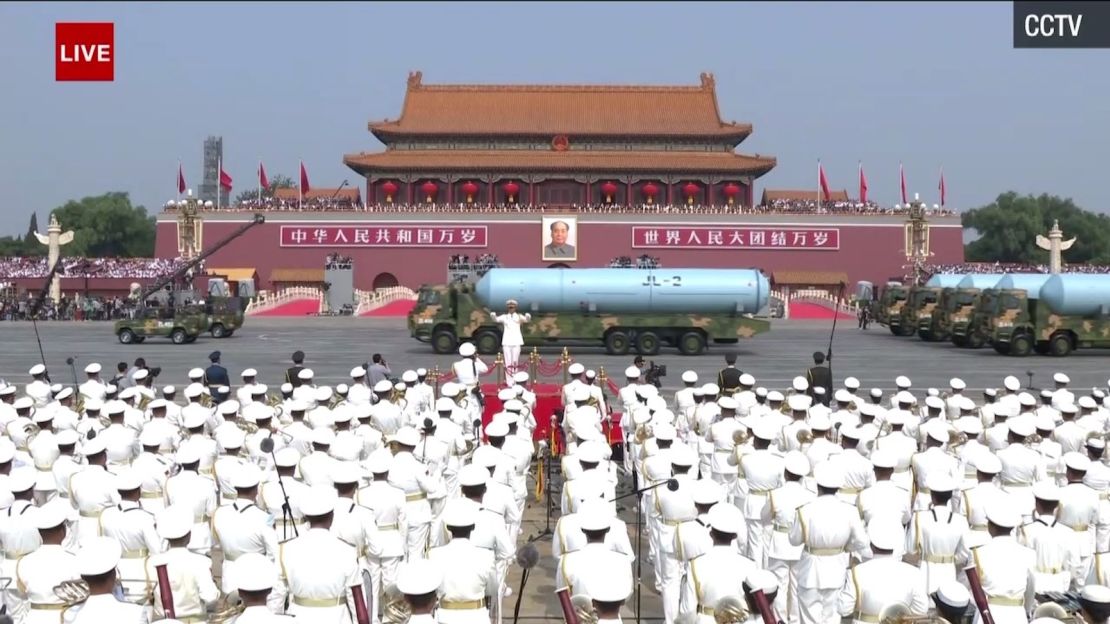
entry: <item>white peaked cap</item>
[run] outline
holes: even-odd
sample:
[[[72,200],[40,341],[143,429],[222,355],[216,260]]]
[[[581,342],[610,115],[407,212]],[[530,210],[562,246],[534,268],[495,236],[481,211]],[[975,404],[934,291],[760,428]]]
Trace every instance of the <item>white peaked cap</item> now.
[[[258,373],[256,369],[252,368],[247,368],[241,372],[241,377],[255,377]]]
[[[305,381],[313,379],[314,374],[312,370],[307,368],[304,368],[298,372],[298,378]]]
[[[1058,372],[1053,375],[1054,382],[1064,384],[1070,383],[1070,379],[1069,376],[1061,372]]]
[[[458,351],[459,354],[464,357],[469,357],[475,355],[477,351],[476,347],[473,343],[465,342],[460,345]]]
[[[947,605],[955,607],[967,606],[970,602],[971,598],[969,591],[957,581],[953,580],[942,583],[938,588],[936,593],[939,600]]]
[[[575,362],[570,365],[567,372],[571,375],[576,375],[581,374],[585,372],[585,367],[580,363]]]
[[[418,379],[416,372],[412,370],[405,370],[402,375],[402,381],[408,383],[415,383]]]
[[[89,577],[101,575],[115,569],[120,560],[122,552],[120,544],[115,538],[107,537],[92,537],[82,541],[82,546],[76,555],[76,565],[78,574]]]
[[[745,373],[739,377],[739,383],[744,386],[753,386],[756,382],[755,378],[751,374]]]
[[[708,511],[707,520],[711,528],[722,533],[739,534],[745,522],[742,512],[735,505],[729,504],[717,504]]]
[[[962,390],[966,388],[966,384],[961,378],[953,377],[949,383],[950,388],[954,390]]]
[[[871,544],[880,549],[893,551],[898,550],[899,545],[903,543],[905,539],[905,533],[899,522],[892,522],[885,518],[880,514],[871,520],[866,527]]]
[[[1003,379],[1003,384],[1006,389],[1012,392],[1014,392],[1020,389],[1020,381],[1014,376],[1008,376]]]
[[[163,509],[156,517],[157,532],[165,539],[178,539],[184,537],[192,530],[193,522],[193,513],[188,507],[179,504]]]
[[[697,373],[691,370],[687,370],[681,374],[681,380],[685,383],[695,383],[698,378]],[[631,370],[637,370],[637,376],[638,374],[638,369],[635,369],[635,367],[631,367]]]
[[[29,370],[28,374],[33,376],[38,375],[45,373],[46,369],[43,364],[36,364]]]
[[[638,378],[640,375],[640,371],[636,366],[631,366],[625,369],[625,374],[626,378]]]
[[[810,463],[805,454],[799,451],[791,451],[786,454],[784,461],[785,470],[799,477],[804,477],[808,475],[810,471]]]
[[[1000,499],[987,508],[987,517],[989,521],[1003,528],[1015,528],[1021,524],[1021,514],[1017,508],[1007,499]]]
[[[845,388],[852,389],[860,389],[860,382],[857,378],[853,377],[847,377],[843,383]]]
[[[242,591],[263,591],[273,588],[278,578],[276,565],[266,557],[258,553],[248,553],[237,557],[235,565],[237,574],[235,574],[237,588]]]
[[[415,596],[430,594],[438,590],[443,581],[443,573],[439,565],[425,559],[418,559],[409,562],[403,563],[398,567],[396,582],[397,591],[403,594]]]
[[[361,377],[366,375],[366,369],[361,366],[357,366],[352,368],[349,374],[352,378],[356,378]]]
[[[801,376],[795,376],[792,381],[792,388],[797,392],[802,392],[808,389],[809,385],[805,378]]]
[[[377,382],[373,387],[373,391],[376,393],[387,393],[393,390],[393,384],[388,380],[383,379]]]
[[[102,368],[99,363],[93,362],[85,367],[84,371],[89,374],[95,374],[101,372]]]

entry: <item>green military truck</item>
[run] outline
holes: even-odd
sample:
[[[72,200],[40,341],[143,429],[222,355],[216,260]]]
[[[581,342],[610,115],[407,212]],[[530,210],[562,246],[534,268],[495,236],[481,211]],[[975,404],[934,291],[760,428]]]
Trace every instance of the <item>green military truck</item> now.
[[[1081,348],[1110,348],[1110,275],[1078,274],[1058,274],[1050,276],[1039,291],[1019,289],[1001,289],[995,299],[990,320],[991,344],[998,353],[1022,357],[1034,352],[1061,357]]]
[[[134,318],[115,321],[114,331],[120,343],[125,344],[142,343],[148,337],[167,337],[175,344],[194,343],[198,336],[209,329],[209,319],[202,306],[178,306],[173,308],[145,307],[137,309]]]
[[[903,308],[903,313],[907,318],[901,322],[907,325],[911,325],[914,329],[912,333],[916,333],[923,339],[929,341],[936,340],[932,336],[931,330],[933,316],[940,316],[943,289],[939,288],[922,286],[911,289],[909,304]]]
[[[213,338],[226,338],[232,336],[236,330],[242,326],[245,318],[243,301],[238,297],[211,297],[205,304],[205,312],[207,316],[207,330]]]
[[[538,269],[534,276],[517,278],[526,269],[492,269],[478,284],[424,285],[408,318],[409,332],[414,339],[431,344],[435,353],[453,353],[461,341],[473,341],[479,353],[494,354],[501,349],[501,325],[493,318],[498,313],[485,304],[496,300],[498,307],[509,298],[520,299],[520,313],[530,312],[532,320],[520,326],[525,346],[581,343],[605,346],[607,353],[620,356],[631,351],[644,355],[655,355],[663,345],[676,347],[681,354],[694,355],[704,352],[708,344],[729,344],[770,330],[770,322],[752,317],[750,310],[762,310],[767,304],[768,296],[766,278],[753,282],[722,281],[710,295],[705,293],[697,279],[713,280],[707,269],[685,270],[687,274],[661,277],[636,269]],[[612,270],[623,273],[608,289],[586,292],[602,279],[597,272]],[[617,311],[630,309],[629,297],[643,298],[648,308],[654,295],[655,311],[646,312]],[[742,305],[732,301],[732,312],[721,311],[723,299],[749,296]],[[544,300],[544,279],[562,280],[559,286],[547,289],[548,298]],[[663,307],[677,308],[689,301],[689,311],[659,311]],[[699,313],[698,309],[711,309],[710,297],[718,310]],[[515,284],[517,279],[527,280],[518,291]],[[568,294],[573,287],[582,291]],[[553,272],[566,271],[565,277]]]
[[[989,336],[985,330],[988,322],[996,291],[992,289],[960,288],[955,290],[946,303],[946,309],[941,322],[946,328],[950,341],[957,347],[979,349],[987,343]]]
[[[902,284],[894,283],[888,283],[880,297],[875,303],[873,311],[873,316],[876,322],[886,327],[895,335],[909,335],[913,333],[913,327],[909,328],[909,332],[904,332],[902,324],[902,310],[907,302],[908,291]]]

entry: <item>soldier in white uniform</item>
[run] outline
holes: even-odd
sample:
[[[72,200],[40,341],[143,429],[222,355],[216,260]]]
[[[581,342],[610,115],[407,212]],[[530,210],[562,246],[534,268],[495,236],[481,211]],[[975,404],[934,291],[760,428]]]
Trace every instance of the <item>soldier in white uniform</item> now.
[[[86,366],[84,370],[87,376],[87,380],[79,386],[79,392],[86,400],[93,399],[102,401],[106,393],[106,384],[100,379],[99,374],[102,369],[100,364],[94,362]]]
[[[40,409],[44,407],[50,402],[52,394],[49,383],[45,380],[47,371],[43,364],[36,364],[28,371],[33,380],[25,386],[24,394],[32,399],[35,408]]]
[[[797,574],[796,567],[804,546],[791,544],[789,537],[798,508],[814,499],[817,495],[803,485],[803,479],[810,473],[810,465],[804,454],[796,451],[787,454],[784,461],[785,473],[785,482],[768,493],[766,503],[761,512],[761,524],[771,530],[767,543],[765,567],[779,579],[780,591],[776,594],[775,609],[785,616],[788,624],[795,624],[799,621],[797,598]],[[754,529],[749,524],[749,531]]]
[[[511,299],[506,302],[507,313],[495,316],[494,320],[503,326],[501,343],[503,351],[505,369],[510,375],[516,371],[523,341],[520,325],[531,321],[531,313],[521,314],[517,312],[518,301]]]
[[[395,588],[409,608],[410,616],[407,624],[436,624],[435,614],[438,603],[439,588],[443,583],[443,570],[425,559],[402,564],[398,572]]]
[[[457,383],[465,387],[465,394],[469,400],[468,407],[472,417],[471,420],[480,416],[479,404],[474,395],[475,391],[479,388],[481,381],[480,377],[489,371],[489,367],[478,357],[476,348],[473,343],[462,343],[458,351],[463,358],[453,363],[452,367]]]
[[[873,558],[849,569],[838,599],[839,616],[850,618],[853,624],[872,624],[880,619],[880,615],[884,609],[894,604],[900,604],[906,607],[911,616],[925,616],[929,609],[928,594],[922,572],[893,554],[899,547],[903,537],[896,525],[879,521],[868,524],[868,531]]]
[[[388,478],[389,484],[405,492],[406,500],[405,516],[407,521],[406,548],[407,560],[424,558],[429,544],[430,527],[433,517],[428,494],[435,494],[445,487],[431,473],[429,468],[415,459],[413,452],[419,443],[420,437],[416,430],[410,427],[404,427],[398,431],[391,441],[397,445],[397,450],[390,467]]]
[[[84,443],[82,447],[82,454],[86,457],[88,464],[72,475],[67,486],[73,505],[77,508],[80,516],[78,523],[76,539],[78,544],[82,544],[89,538],[98,536],[100,514],[104,509],[118,504],[120,500],[113,476],[105,468],[107,457],[106,451],[102,438],[98,436]]]
[[[161,601],[161,592],[157,587],[157,568],[165,564],[173,598],[173,609],[176,617],[185,620],[205,617],[207,608],[215,603],[220,594],[213,580],[211,558],[189,551],[190,535],[193,529],[193,511],[190,507],[171,505],[159,513],[156,523],[158,532],[168,542],[168,548],[165,552],[151,556],[146,561],[146,578],[154,580],[156,587],[154,593],[154,615],[165,618],[165,607]]]
[[[498,617],[500,613],[498,592],[499,586],[493,552],[477,546],[469,540],[477,522],[475,507],[460,505],[449,508],[450,513],[444,514],[443,521],[451,537],[447,544],[431,549],[428,554],[428,560],[443,570],[443,580],[439,589],[440,601],[437,619],[440,624],[485,624],[489,622],[491,610]]]
[[[916,511],[906,535],[906,552],[919,555],[927,592],[932,594],[944,583],[956,580],[955,556],[960,544],[966,537],[969,530],[966,518],[953,512],[950,503],[957,481],[948,474],[931,474],[926,484],[930,493],[930,504],[928,508]]]
[[[692,560],[689,565],[689,573],[684,577],[679,612],[680,620],[686,622],[693,621],[699,624],[715,624],[714,611],[720,599],[725,597],[743,595],[743,580],[758,568],[757,564],[737,552],[732,543],[744,528],[744,518],[736,507],[726,504],[719,504],[711,509],[707,515],[712,546],[706,553]]]
[[[211,477],[197,473],[201,461],[194,447],[183,447],[176,454],[177,464],[181,466],[181,472],[167,479],[165,487],[165,495],[167,506],[183,506],[190,509],[194,524],[191,536],[192,540],[188,547],[206,552],[211,547],[212,541],[209,520],[217,505],[217,485]]]
[[[1066,484],[1061,488],[1059,504],[1056,513],[1056,519],[1074,532],[1080,555],[1080,570],[1076,573],[1077,578],[1087,578],[1096,547],[1096,532],[1099,524],[1106,521],[1100,519],[1100,494],[1085,483],[1085,476],[1092,463],[1080,453],[1069,453],[1064,456]]]
[[[328,492],[321,488],[307,492],[301,502],[301,509],[311,527],[295,538],[279,545],[278,562],[290,599],[289,613],[302,621],[324,624],[352,624],[353,600],[349,588],[361,582],[356,550],[330,532],[337,498],[334,491]]]
[[[75,570],[88,585],[90,591],[87,599],[63,611],[61,621],[65,624],[148,624],[150,620],[145,608],[139,605],[118,600],[113,594],[117,580],[116,568],[120,560],[120,545],[113,538],[97,537],[87,541],[77,554]]]
[[[371,453],[364,465],[373,477],[367,486],[359,490],[354,501],[372,510],[375,518],[375,527],[368,532],[368,551],[366,556],[370,578],[370,596],[374,604],[381,604],[387,588],[395,582],[399,566],[406,553],[407,518],[405,513],[407,506],[405,491],[388,483],[388,476],[394,455],[387,449],[383,448]],[[377,624],[381,619],[376,612],[371,614],[372,622]],[[488,478],[488,471],[477,468],[483,473],[482,482]]]
[[[54,594],[54,587],[65,581],[78,579],[75,556],[66,551],[63,545],[67,536],[67,507],[63,501],[56,501],[43,507],[29,509],[27,513],[31,514],[31,523],[37,528],[43,544],[32,552],[20,558],[16,566],[12,583],[22,600],[12,610],[17,620],[26,624],[53,624],[59,620],[58,612],[64,608],[63,601]]]
[[[842,588],[851,553],[865,549],[868,544],[865,530],[855,509],[835,496],[844,482],[834,467],[824,464],[814,469],[818,495],[816,499],[798,508],[789,536],[790,543],[804,548],[797,566],[799,614],[801,624],[826,624],[837,619],[837,594]]]
[[[1036,552],[1036,564],[1033,574],[1033,590],[1035,594],[1054,592],[1067,592],[1073,586],[1080,587],[1088,580],[1080,566],[1080,546],[1078,536],[1072,528],[1057,521],[1056,514],[1060,497],[1060,488],[1052,483],[1043,481],[1036,484],[1033,489],[1036,508],[1032,520],[1017,529],[1018,542]]]
[[[144,565],[146,558],[164,551],[163,539],[156,530],[154,515],[140,506],[142,476],[132,469],[122,471],[115,478],[121,500],[117,505],[105,509],[101,516],[101,531],[103,536],[115,538],[121,545],[121,559],[118,566],[118,572],[127,597],[134,600],[143,596],[146,589],[146,571]]]
[[[742,510],[746,522],[745,541],[740,551],[762,566],[765,562],[764,548],[768,538],[768,525],[762,520],[769,493],[783,484],[784,456],[771,447],[772,440],[778,436],[779,430],[773,423],[763,420],[753,428],[752,449],[747,449],[742,446],[736,447],[733,459],[738,468],[738,478],[733,502]],[[808,472],[809,464],[807,459],[806,466]]]
[[[278,543],[277,535],[272,525],[272,517],[253,503],[257,498],[261,475],[258,469],[252,466],[235,473],[232,483],[236,496],[214,511],[212,518],[212,531],[223,555],[223,562],[221,583],[224,592],[229,593],[235,589],[240,574],[239,559],[248,554],[263,554],[272,561],[276,558]]]
[[[987,543],[968,549],[962,548],[957,557],[957,565],[961,567],[972,565],[976,568],[994,620],[998,624],[1024,624],[1028,622],[1027,614],[1033,608],[1033,572],[1036,561],[1035,552],[1019,544],[1011,534],[1021,523],[1021,514],[1018,507],[1010,498],[1004,502],[992,505],[987,511],[988,531],[991,537]],[[976,613],[975,624],[982,624],[981,617]]]
[[[278,615],[268,606],[278,575],[276,565],[265,556],[255,553],[247,553],[236,560],[239,571],[235,585],[244,606],[242,613],[234,620],[236,624],[291,624],[296,622],[295,618],[285,615]]]
[[[1055,386],[1051,401],[1052,406],[1058,409],[1064,405],[1070,405],[1075,403],[1075,394],[1066,389],[1071,380],[1067,375],[1061,372],[1058,372],[1053,375],[1053,379]]]

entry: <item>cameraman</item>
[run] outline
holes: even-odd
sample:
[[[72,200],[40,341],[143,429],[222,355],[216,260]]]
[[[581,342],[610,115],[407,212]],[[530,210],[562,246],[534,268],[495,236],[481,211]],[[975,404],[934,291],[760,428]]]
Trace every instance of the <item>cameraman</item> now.
[[[666,376],[666,366],[656,366],[654,361],[646,362],[642,356],[638,355],[633,360],[633,365],[641,371],[641,379],[643,383],[653,385],[658,388],[662,388],[661,378]]]
[[[372,362],[367,368],[368,382],[370,387],[372,387],[382,380],[389,380],[392,374],[383,356],[376,352],[372,357]]]

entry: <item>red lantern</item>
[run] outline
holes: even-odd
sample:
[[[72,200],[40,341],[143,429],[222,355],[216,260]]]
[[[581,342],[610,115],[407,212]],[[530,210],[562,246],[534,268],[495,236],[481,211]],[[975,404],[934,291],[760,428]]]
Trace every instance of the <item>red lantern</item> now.
[[[477,194],[478,190],[478,186],[472,182],[467,182],[462,185],[462,190],[466,196],[467,203],[471,203],[473,201],[473,197]]]
[[[431,203],[438,189],[438,187],[436,183],[432,181],[428,181],[423,184],[421,188],[426,196],[427,203]]]
[[[605,196],[605,203],[611,203],[618,190],[618,188],[616,184],[612,182],[605,182],[601,187],[602,192]]]
[[[503,189],[507,196],[508,203],[513,203],[518,192],[520,188],[518,184],[512,181],[509,181],[503,185]]]
[[[381,189],[386,194],[386,203],[392,203],[393,197],[396,193],[398,189],[398,185],[391,181],[387,181],[381,185]]]
[[[694,204],[695,196],[700,192],[700,187],[696,184],[692,182],[688,182],[683,188],[684,193],[687,197],[688,204]]]
[[[735,196],[739,194],[740,187],[734,183],[729,183],[724,187],[723,191],[727,198],[730,205],[734,204],[734,200]]]
[[[653,198],[657,195],[658,191],[658,187],[650,182],[642,186],[642,192],[646,199],[648,204],[653,203]]]

